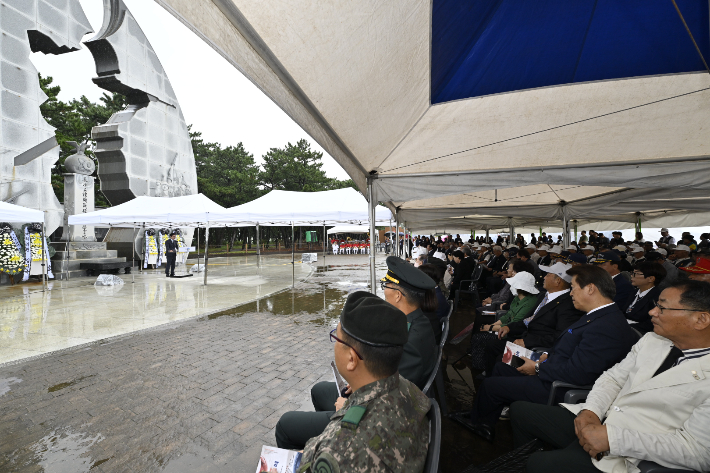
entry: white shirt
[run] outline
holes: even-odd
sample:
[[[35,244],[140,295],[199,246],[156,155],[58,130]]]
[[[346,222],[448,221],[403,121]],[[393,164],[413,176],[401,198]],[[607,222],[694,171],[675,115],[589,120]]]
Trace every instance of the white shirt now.
[[[569,292],[570,292],[570,288],[565,290],[559,291],[552,293],[547,292],[547,302],[544,304],[548,304],[555,299],[560,296]],[[541,308],[542,302],[541,303],[536,309],[533,313],[535,313]]]
[[[587,312],[587,316],[588,315],[594,312],[604,308],[610,306],[614,304],[614,302],[607,304],[600,306]]]

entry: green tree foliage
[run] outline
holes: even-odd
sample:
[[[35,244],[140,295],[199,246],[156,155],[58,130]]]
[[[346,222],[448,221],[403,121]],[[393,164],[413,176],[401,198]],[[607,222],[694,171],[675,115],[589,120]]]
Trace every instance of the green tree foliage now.
[[[197,171],[198,187],[201,192],[214,201],[225,207],[231,207],[251,201],[259,196],[258,181],[259,169],[255,162],[252,154],[247,152],[241,142],[236,145],[223,148],[218,143],[205,143],[200,132],[193,132],[190,126],[190,132]]]
[[[61,86],[53,85],[53,77],[43,77],[40,73],[39,78],[40,86],[49,99],[40,107],[43,116],[48,123],[56,129],[56,135],[60,148],[60,157],[52,170],[52,185],[59,200],[63,202],[64,184],[63,175],[64,171],[63,164],[66,158],[75,153],[74,148],[66,143],[70,141],[81,142],[87,141],[91,144],[84,153],[96,161],[94,152],[96,144],[91,138],[91,129],[95,126],[106,123],[113,114],[125,108],[126,103],[123,95],[115,93],[111,95],[104,93],[99,104],[91,102],[85,96],[67,103],[59,100],[58,96],[61,90]],[[98,178],[96,184],[96,206],[109,206],[108,202],[100,192]]]
[[[322,168],[322,152],[311,150],[310,145],[306,140],[302,139],[293,146],[290,142],[283,148],[271,148],[263,157],[262,170],[259,174],[259,183],[266,192],[274,189],[307,192],[329,190],[352,186],[352,181],[341,181],[332,178],[328,178]]]

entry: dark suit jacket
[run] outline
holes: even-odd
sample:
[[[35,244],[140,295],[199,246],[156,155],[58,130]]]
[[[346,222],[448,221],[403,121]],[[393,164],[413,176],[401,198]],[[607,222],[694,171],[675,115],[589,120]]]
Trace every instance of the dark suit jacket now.
[[[630,281],[624,276],[620,274],[613,278],[613,280],[616,286],[616,295],[614,300],[623,314],[626,310],[631,301],[629,299],[630,295],[634,295],[636,292],[636,288],[631,285]]]
[[[605,371],[624,359],[639,338],[631,329],[622,312],[614,304],[585,315],[570,326],[557,338],[546,362],[540,365],[539,378],[550,386],[553,381],[559,380],[578,385],[591,385]]]
[[[476,262],[472,257],[467,257],[462,259],[459,264],[455,267],[452,282],[451,289],[452,299],[455,294],[455,291],[460,289],[460,281],[470,279],[475,268]]]
[[[537,263],[538,266],[549,266],[551,262],[551,257],[549,254],[542,257],[540,258]]]
[[[509,324],[510,330],[506,338],[511,341],[522,337],[526,348],[543,347],[551,347],[559,335],[582,316],[583,312],[575,309],[569,292],[556,298],[542,307],[530,324],[526,327],[523,320]],[[544,293],[540,293],[537,303],[526,317],[531,315],[544,298]]]
[[[493,256],[493,258],[488,262],[487,267],[493,270],[493,272],[497,271],[501,271],[503,267],[507,261],[503,255],[498,256]],[[491,274],[493,273],[489,272],[487,273]]]
[[[409,334],[407,343],[404,346],[403,354],[399,364],[399,372],[403,377],[416,385],[421,389],[424,387],[436,363],[437,353],[438,347],[428,318],[420,308],[406,316],[409,324]]]
[[[166,252],[170,252],[172,249],[173,253],[171,254],[177,254],[179,247],[177,240],[174,241],[170,239],[168,239],[165,244],[166,250]]]
[[[635,321],[638,323],[630,325],[634,328],[638,330],[643,334],[653,331],[653,326],[649,312],[654,307],[654,303],[658,300],[661,290],[658,285],[650,290],[647,294],[636,303],[630,312],[625,312],[626,319]],[[625,305],[628,308],[635,298],[636,292],[635,290],[629,297]]]

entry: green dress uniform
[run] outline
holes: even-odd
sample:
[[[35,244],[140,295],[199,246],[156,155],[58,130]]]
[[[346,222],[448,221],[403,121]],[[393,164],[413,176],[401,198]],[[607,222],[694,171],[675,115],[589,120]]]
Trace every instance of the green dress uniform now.
[[[398,472],[421,472],[425,464],[429,441],[429,423],[426,416],[429,409],[429,399],[414,385],[396,373],[391,376],[367,385],[354,392],[340,410],[336,412],[323,433],[307,442],[298,473],[336,473],[359,472],[383,473]]]
[[[437,360],[437,347],[430,321],[420,308],[406,315],[409,326],[409,335],[407,343],[404,346],[404,351],[399,366],[400,373],[408,380],[412,382],[422,390],[433,370]]]

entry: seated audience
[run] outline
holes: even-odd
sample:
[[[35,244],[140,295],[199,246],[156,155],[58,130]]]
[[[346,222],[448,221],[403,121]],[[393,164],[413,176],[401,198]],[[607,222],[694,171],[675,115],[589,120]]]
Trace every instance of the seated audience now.
[[[400,311],[402,316],[409,325],[408,335],[398,367],[399,372],[402,376],[420,389],[424,387],[436,363],[437,346],[430,322],[421,309],[425,291],[435,288],[435,282],[421,271],[400,258],[391,255],[386,260],[389,270],[381,282],[386,301]],[[335,411],[334,407],[339,400],[335,382],[319,382],[310,390],[315,412],[286,412],[277,423],[275,434],[279,448],[302,449],[308,439],[320,435],[328,424]],[[378,312],[373,312],[373,317],[378,317]]]
[[[554,346],[536,362],[523,357],[524,364],[516,369],[502,362],[496,364],[491,377],[485,379],[479,388],[470,419],[460,416],[455,419],[488,441],[494,441],[494,427],[504,407],[512,402],[522,400],[540,404],[547,404],[552,383],[557,380],[578,385],[590,385],[606,370],[623,359],[638,340],[638,336],[630,330],[622,313],[613,302],[615,286],[608,273],[598,267],[586,265],[574,267],[567,272],[572,276],[571,295],[576,309],[586,312],[586,316],[574,323],[556,339]],[[559,389],[556,393],[556,402],[562,402],[565,390]]]
[[[626,302],[627,308],[624,313],[629,324],[643,334],[653,331],[653,326],[649,312],[655,305],[661,292],[659,287],[666,275],[666,271],[662,266],[652,262],[645,261],[637,264],[632,274],[631,284],[637,289],[635,293],[629,296],[631,299]]]
[[[677,245],[673,251],[673,263],[677,268],[681,268],[692,264],[692,261],[690,259],[690,252],[691,250],[689,246],[683,244]]]
[[[622,311],[626,311],[630,296],[633,292],[633,287],[627,278],[620,274],[619,266],[621,260],[617,253],[613,251],[606,251],[598,255],[594,262],[594,264],[607,271],[615,282],[616,290],[616,295],[614,300]]]
[[[384,471],[403,472],[422,471],[426,460],[430,428],[426,415],[429,409],[429,399],[414,385],[401,376],[397,370],[407,338],[407,324],[399,311],[375,295],[358,291],[349,296],[334,335],[334,359],[339,372],[348,384],[351,393],[348,399],[341,398],[336,405],[336,409],[322,433],[306,442],[298,473],[312,473],[345,471]],[[292,445],[284,448],[300,448]]]
[[[519,321],[531,313],[538,301],[537,296],[539,292],[535,285],[534,277],[528,272],[520,272],[508,279],[513,297],[510,307],[501,317],[493,317],[494,323],[479,325],[479,332],[472,334],[469,350],[472,357],[472,369],[482,371],[486,370],[486,360],[485,353],[488,342],[498,339],[496,332],[514,322]]]
[[[485,351],[485,369],[488,376],[492,375],[492,369],[496,362],[501,361],[506,341],[512,341],[516,344],[527,348],[546,347],[551,347],[558,336],[581,317],[582,312],[574,308],[573,302],[569,294],[570,290],[571,277],[566,273],[572,266],[561,263],[557,263],[550,267],[539,267],[543,272],[547,273],[544,280],[545,293],[538,296],[538,303],[534,311],[524,319],[505,326],[499,330],[497,339],[488,341]]]
[[[453,255],[456,265],[453,270],[451,286],[449,298],[453,300],[455,298],[455,294],[457,290],[461,289],[461,282],[465,280],[470,280],[474,269],[477,263],[474,258],[470,256],[471,252],[469,247],[463,247],[463,249],[454,251]]]
[[[706,257],[698,257],[695,265],[680,268],[680,270],[687,274],[688,278],[694,280],[709,282],[710,284],[710,259]]]
[[[687,280],[678,282],[661,292],[657,306],[650,311],[655,331],[644,336],[624,359],[600,376],[583,404],[554,406],[544,406],[527,402],[516,402],[511,405],[511,416],[515,445],[521,446],[535,439],[541,440],[550,450],[535,453],[528,459],[526,471],[532,473],[562,472],[579,473],[638,471],[637,466],[641,460],[651,461],[668,468],[708,471],[710,467],[710,379],[707,372],[710,361],[710,283]]]

